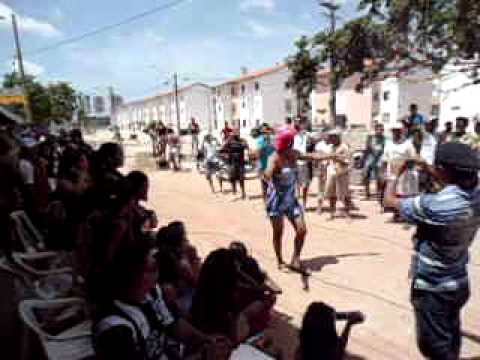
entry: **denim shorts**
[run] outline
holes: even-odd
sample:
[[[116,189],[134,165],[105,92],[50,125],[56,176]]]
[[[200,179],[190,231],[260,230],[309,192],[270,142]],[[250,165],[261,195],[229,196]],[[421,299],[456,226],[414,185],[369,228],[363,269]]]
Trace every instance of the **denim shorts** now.
[[[438,360],[447,359],[457,359],[460,353],[461,341],[461,326],[460,313],[462,308],[468,300],[470,294],[469,287],[467,286],[454,291],[435,292],[415,289],[412,289],[411,296],[411,301],[414,308],[416,325],[417,342],[420,350],[426,358]]]

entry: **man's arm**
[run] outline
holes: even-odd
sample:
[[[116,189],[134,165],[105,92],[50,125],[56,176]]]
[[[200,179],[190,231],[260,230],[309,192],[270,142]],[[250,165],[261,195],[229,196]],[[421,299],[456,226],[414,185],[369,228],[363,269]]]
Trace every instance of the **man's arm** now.
[[[333,154],[327,154],[329,155],[313,153],[303,154],[299,153],[301,152],[296,151],[297,159],[301,160],[312,161],[316,161],[335,160],[337,155]]]
[[[268,164],[267,168],[263,174],[263,176],[264,180],[268,182],[272,180],[273,176],[273,174],[277,171],[278,165],[277,155],[275,154],[269,158]]]

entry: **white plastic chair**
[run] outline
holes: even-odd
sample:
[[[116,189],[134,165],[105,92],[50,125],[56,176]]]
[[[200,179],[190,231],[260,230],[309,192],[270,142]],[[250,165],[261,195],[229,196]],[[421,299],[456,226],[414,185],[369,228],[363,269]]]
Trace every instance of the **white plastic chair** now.
[[[14,227],[14,232],[20,241],[26,253],[33,253],[45,250],[46,246],[45,247],[44,237],[33,224],[25,212],[20,210],[21,211],[15,211],[10,214],[10,217],[13,223]]]
[[[49,360],[77,360],[90,358],[94,357],[91,332],[91,323],[90,319],[86,318],[74,326],[55,335],[47,332],[39,320],[36,311],[41,310],[52,310],[66,307],[72,309],[78,308],[88,315],[85,300],[77,298],[68,298],[59,300],[24,300],[19,305],[19,310],[20,316],[25,325],[30,329],[38,336],[46,355]]]

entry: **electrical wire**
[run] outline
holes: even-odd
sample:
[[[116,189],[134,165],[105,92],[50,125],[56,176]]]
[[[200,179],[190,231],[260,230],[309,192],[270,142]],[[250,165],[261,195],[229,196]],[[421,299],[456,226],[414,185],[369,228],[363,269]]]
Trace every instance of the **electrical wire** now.
[[[127,18],[121,21],[98,28],[76,36],[71,37],[48,46],[27,52],[26,51],[26,55],[35,55],[47,52],[66,45],[77,42],[82,40],[99,34],[119,27],[133,22],[140,19],[151,15],[174,7],[190,0],[176,0],[153,8]]]

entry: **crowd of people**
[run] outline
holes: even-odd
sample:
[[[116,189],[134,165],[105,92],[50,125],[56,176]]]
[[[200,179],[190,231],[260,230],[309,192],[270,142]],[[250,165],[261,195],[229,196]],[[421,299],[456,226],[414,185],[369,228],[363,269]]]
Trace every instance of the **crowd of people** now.
[[[21,210],[44,237],[46,246],[42,250],[54,251],[64,264],[68,264],[73,270],[72,292],[87,301],[93,324],[92,336],[96,359],[148,359],[228,359],[233,349],[262,332],[269,326],[275,302],[281,291],[262,269],[243,244],[236,242],[227,247],[214,250],[203,261],[189,238],[187,225],[178,220],[162,226],[155,212],[145,207],[149,191],[149,177],[141,171],[121,172],[125,158],[122,146],[115,142],[103,143],[96,149],[86,143],[80,131],[63,132],[57,136],[28,127],[1,129],[0,134],[0,191],[1,253],[13,264],[16,253],[25,252],[10,215]],[[352,325],[364,321],[361,313],[338,314],[326,304],[315,304],[306,314],[296,359],[311,359],[320,353],[324,359],[341,359],[345,351],[347,335]],[[346,331],[338,337],[334,325],[337,319],[347,320]],[[226,145],[229,149],[244,148],[238,137]],[[277,348],[262,348],[276,358],[282,358]],[[316,332],[325,337],[320,346],[315,346]],[[235,169],[240,177],[242,169]]]
[[[385,136],[384,124],[376,123],[373,134],[369,136],[361,159],[366,199],[371,198],[371,182],[376,181],[376,194],[382,211],[393,211],[395,221],[406,221],[417,226],[414,241],[415,256],[412,261],[412,303],[415,314],[418,345],[423,355],[430,359],[459,359],[461,343],[460,313],[470,294],[467,270],[468,252],[480,225],[480,192],[478,188],[478,172],[480,168],[480,121],[475,122],[473,132],[469,133],[469,118],[459,117],[454,122],[447,122],[443,131],[438,130],[438,118],[429,119],[418,112],[418,106],[412,103],[409,116],[391,125],[391,137]],[[294,250],[291,262],[287,267],[303,274],[308,273],[308,269],[304,269],[300,258],[307,231],[304,215],[309,186],[316,171],[318,178],[318,212],[322,213],[322,204],[325,197],[330,203],[331,219],[335,217],[337,201],[343,202],[346,217],[354,207],[350,187],[350,177],[353,165],[351,148],[342,141],[342,130],[335,129],[314,134],[307,132],[308,123],[300,117],[294,124],[290,122],[273,132],[265,123],[254,136],[256,141],[253,147],[248,148],[237,132],[226,125],[224,131],[224,144],[218,152],[230,162],[232,188],[240,173],[240,183],[244,182],[244,157],[247,150],[250,159],[256,160],[266,210],[272,226],[273,246],[279,268],[283,267],[282,241],[285,217],[291,223],[295,232]],[[209,138],[207,164],[214,162],[214,152]],[[210,164],[207,177],[214,192],[211,176],[216,168]],[[239,152],[243,158],[237,161]]]
[[[102,359],[228,359],[233,349],[264,331],[269,326],[274,305],[281,291],[241,242],[211,252],[203,261],[188,236],[188,226],[179,220],[161,226],[155,211],[145,207],[150,187],[148,175],[140,171],[121,172],[125,159],[123,147],[115,142],[104,143],[95,149],[84,140],[80,129],[55,135],[32,127],[7,127],[0,131],[0,239],[2,256],[13,263],[17,252],[32,252],[22,241],[12,214],[23,212],[46,241],[43,250],[55,251],[62,262],[72,267],[74,273],[72,289],[88,303],[93,324],[92,334],[96,357]],[[368,137],[363,159],[365,195],[371,197],[371,182],[376,181],[376,192],[381,208],[393,211],[395,219],[417,224],[414,240],[416,256],[412,265],[412,298],[419,349],[429,359],[458,359],[461,343],[459,314],[469,297],[468,250],[480,225],[480,193],[478,187],[480,124],[475,124],[473,134],[467,133],[468,119],[460,118],[438,133],[436,119],[426,119],[413,104],[409,118],[391,126],[392,137],[386,138],[382,124],[376,124],[372,135]],[[223,176],[218,176],[223,162],[234,194],[239,184],[242,198],[246,199],[245,178],[247,162],[255,162],[266,210],[272,229],[273,249],[279,266],[305,274],[300,255],[308,232],[304,215],[308,193],[314,174],[318,177],[320,213],[324,198],[329,201],[332,218],[336,212],[336,202],[341,201],[346,217],[354,207],[350,187],[352,164],[351,149],[342,140],[342,132],[336,129],[314,134],[309,132],[306,120],[300,119],[275,130],[265,123],[253,135],[254,142],[243,140],[238,130],[224,127],[222,145],[211,135],[206,136],[198,151],[202,155],[211,191],[215,192],[214,176],[219,177],[221,191]],[[343,359],[351,326],[365,320],[362,313],[338,313],[325,303],[313,303],[306,312],[300,333],[296,359]],[[293,258],[286,265],[281,248],[286,218],[295,230]],[[166,128],[166,144],[154,145],[160,155],[168,151],[180,159],[179,134],[174,141]],[[345,331],[338,337],[335,324],[337,320],[346,320]],[[264,348],[276,358],[281,356],[276,349]]]

